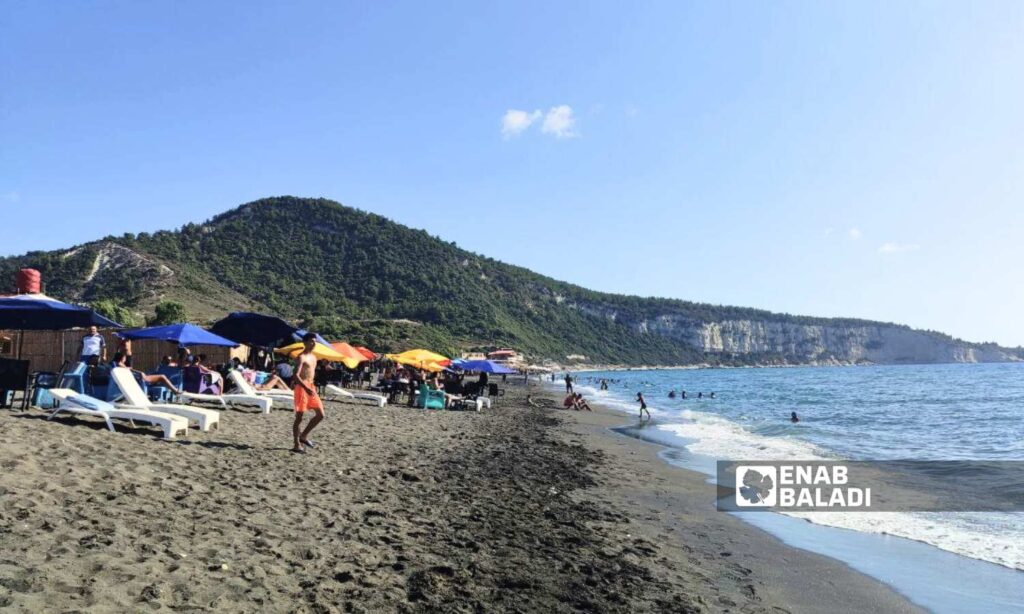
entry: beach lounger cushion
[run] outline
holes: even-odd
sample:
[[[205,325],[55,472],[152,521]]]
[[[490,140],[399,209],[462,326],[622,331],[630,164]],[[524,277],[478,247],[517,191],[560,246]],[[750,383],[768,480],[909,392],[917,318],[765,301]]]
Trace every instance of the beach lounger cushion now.
[[[113,381],[124,397],[124,402],[117,405],[120,409],[139,409],[156,411],[181,416],[196,424],[200,430],[206,432],[214,428],[219,428],[220,414],[216,410],[180,405],[151,402],[134,377],[130,369],[120,367],[112,370],[111,375]]]
[[[111,419],[118,419],[128,420],[134,427],[134,422],[140,422],[152,424],[162,429],[164,435],[164,439],[173,440],[179,432],[187,433],[188,427],[188,420],[182,417],[165,413],[142,410],[127,410],[119,409],[111,404],[67,388],[55,388],[50,390],[50,394],[60,401],[60,405],[54,408],[47,419],[52,419],[62,412],[94,416],[103,419],[111,432],[115,431]]]

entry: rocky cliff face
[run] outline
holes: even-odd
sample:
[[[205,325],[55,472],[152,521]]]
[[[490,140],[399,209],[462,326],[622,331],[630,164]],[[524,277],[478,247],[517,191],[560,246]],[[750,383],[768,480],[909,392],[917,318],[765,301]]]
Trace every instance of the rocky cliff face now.
[[[969,343],[926,331],[921,331],[902,326],[874,323],[852,325],[836,324],[805,324],[783,321],[747,319],[715,321],[702,321],[685,315],[668,313],[641,319],[629,319],[614,309],[604,306],[575,303],[569,306],[591,315],[608,318],[634,328],[637,332],[654,334],[677,341],[709,354],[754,357],[767,364],[902,364],[1017,361],[1023,359],[1018,354],[996,346]]]

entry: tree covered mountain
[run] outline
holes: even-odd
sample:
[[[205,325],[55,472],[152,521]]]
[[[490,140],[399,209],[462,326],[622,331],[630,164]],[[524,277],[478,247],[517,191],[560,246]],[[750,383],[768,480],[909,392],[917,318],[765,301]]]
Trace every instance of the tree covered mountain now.
[[[163,300],[183,302],[192,319],[206,323],[234,310],[251,310],[277,314],[333,336],[388,350],[421,345],[445,351],[500,346],[516,347],[535,357],[564,360],[567,355],[582,354],[595,361],[629,364],[871,362],[930,362],[1016,359],[1022,352],[987,344],[969,344],[941,334],[864,320],[816,318],[676,300],[626,296],[595,292],[466,251],[428,234],[328,200],[284,197],[265,199],[237,207],[202,224],[188,224],[178,230],[110,237],[60,252],[36,252],[0,260],[0,279],[11,279],[18,268],[26,266],[41,270],[49,295],[84,302],[104,301],[141,314]]]

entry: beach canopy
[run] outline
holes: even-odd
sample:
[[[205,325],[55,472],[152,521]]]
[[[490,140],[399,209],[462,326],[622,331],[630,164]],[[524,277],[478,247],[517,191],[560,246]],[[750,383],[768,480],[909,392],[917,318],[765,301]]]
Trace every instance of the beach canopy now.
[[[205,345],[228,347],[237,347],[239,343],[230,339],[225,338],[192,324],[184,323],[178,323],[169,325],[124,331],[117,333],[121,338],[132,340],[157,340],[176,343],[178,346]]]
[[[413,349],[397,354],[387,354],[386,357],[398,363],[434,371],[438,371],[445,366],[451,364],[451,360],[445,356],[423,349]]]
[[[340,361],[347,367],[351,369],[368,360],[369,359],[348,343],[342,342],[331,343],[331,347],[340,354],[347,357]]]
[[[87,327],[92,326],[121,328],[120,324],[108,319],[89,308],[65,303],[41,294],[25,294],[16,296],[0,297],[0,329],[15,330],[64,330],[79,327]]]
[[[355,346],[355,349],[361,354],[370,360],[376,360],[378,355],[371,350],[363,346]]]
[[[305,329],[296,329],[292,334],[292,339],[296,341],[301,341],[303,337],[309,332]],[[314,332],[315,339],[317,343],[326,346],[332,345],[328,341],[318,334]]]
[[[328,345],[319,343],[316,343],[312,353],[316,358],[333,362],[344,362],[347,357],[341,354]],[[276,353],[286,355],[293,358],[302,353],[304,346],[304,342],[298,342],[275,350]]]
[[[483,372],[495,374],[514,374],[516,371],[504,365],[488,360],[472,360],[468,361],[462,361],[455,366],[465,371]]]
[[[233,312],[226,317],[216,322],[209,330],[213,333],[225,338],[233,340],[239,343],[259,347],[272,347],[283,340],[291,338],[298,328],[277,317],[258,313],[244,312]]]

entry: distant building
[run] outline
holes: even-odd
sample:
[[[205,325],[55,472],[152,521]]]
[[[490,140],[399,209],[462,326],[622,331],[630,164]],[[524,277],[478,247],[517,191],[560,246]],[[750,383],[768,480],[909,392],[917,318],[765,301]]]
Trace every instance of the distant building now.
[[[500,364],[503,364],[512,368],[516,368],[524,364],[525,360],[523,356],[513,349],[503,348],[488,353],[486,358]]]
[[[483,352],[461,352],[461,358],[465,360],[485,360],[488,356]]]
[[[585,362],[587,361],[587,357],[585,355],[575,354],[567,355],[566,358],[568,361]]]

